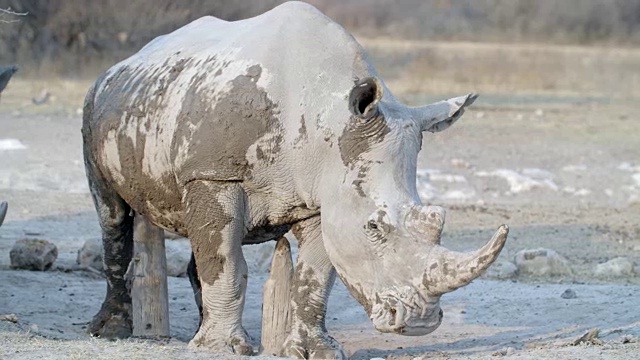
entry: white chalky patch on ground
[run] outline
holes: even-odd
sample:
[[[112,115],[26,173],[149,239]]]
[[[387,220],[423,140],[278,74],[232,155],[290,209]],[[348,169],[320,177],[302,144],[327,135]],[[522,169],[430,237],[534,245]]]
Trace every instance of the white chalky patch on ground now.
[[[438,192],[432,185],[427,182],[419,180],[417,184],[417,190],[419,197],[423,200],[431,200],[437,197],[438,196]]]
[[[623,162],[618,165],[617,169],[622,171],[635,172],[640,172],[640,165],[635,165],[631,163],[627,162]]]
[[[635,173],[632,177],[636,185],[640,187],[640,171],[639,173]]]
[[[541,169],[537,168],[524,168],[521,172],[523,175],[528,176],[532,178],[542,180],[547,180],[545,179],[551,180],[554,178],[554,174],[546,170]]]
[[[451,190],[444,193],[441,197],[442,199],[463,201],[471,199],[475,197],[475,191],[471,189],[463,189],[459,190]]]
[[[569,172],[580,172],[588,170],[586,165],[567,165],[562,168],[562,171]]]
[[[591,191],[587,189],[582,188],[582,189],[577,190],[574,194],[574,195],[579,196],[586,196],[591,194]]]
[[[8,139],[0,139],[0,151],[22,150],[27,148],[20,140],[11,138],[6,138]]]
[[[417,171],[417,190],[421,199],[426,201],[436,199],[462,201],[473,199],[476,194],[475,190],[470,188],[454,189],[439,189],[431,183],[468,184],[468,180],[462,175],[442,173],[440,170],[434,169],[421,169]]]
[[[578,189],[574,187],[571,186],[567,186],[562,189],[562,191],[571,194],[575,196],[586,196],[591,194],[591,191],[585,188],[582,188]]]
[[[439,182],[460,183],[466,183],[467,181],[465,177],[461,175],[447,174],[434,174],[430,175],[430,180]]]
[[[500,177],[507,181],[510,188],[509,192],[514,194],[529,191],[536,189],[543,189],[555,191],[558,191],[558,187],[551,178],[553,174],[547,171],[539,169],[524,169],[522,174],[513,170],[505,169],[499,169],[494,171],[479,171],[475,173],[476,176],[483,177]],[[523,173],[527,172],[528,176]]]
[[[428,169],[417,170],[416,176],[417,186],[417,191],[419,196],[423,201],[435,199],[439,194],[437,190],[430,182],[430,178],[429,174],[438,170]]]
[[[445,182],[454,183],[466,183],[467,179],[462,175],[450,174],[443,173],[439,170],[435,169],[422,169],[417,171],[417,178],[424,178],[429,181]]]

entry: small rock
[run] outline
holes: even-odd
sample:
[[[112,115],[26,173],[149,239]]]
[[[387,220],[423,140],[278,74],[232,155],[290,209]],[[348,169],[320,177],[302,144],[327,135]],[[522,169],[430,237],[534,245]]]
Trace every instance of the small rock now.
[[[37,325],[36,324],[32,324],[30,327],[30,331],[36,333],[40,330],[39,329]]]
[[[603,263],[597,265],[595,271],[596,276],[605,278],[610,277],[615,277],[632,276],[634,272],[634,266],[633,262],[629,259],[625,257],[618,257]]]
[[[57,258],[58,252],[56,246],[48,241],[36,239],[23,239],[16,242],[10,252],[11,267],[15,269],[22,269],[43,271],[50,268]]]
[[[492,356],[509,356],[513,354],[515,350],[511,347],[508,347],[501,349],[493,353]]]
[[[577,295],[575,291],[571,289],[567,289],[561,294],[561,298],[566,299],[573,299],[577,298]]]
[[[538,249],[526,249],[519,252],[515,255],[514,261],[518,269],[519,274],[538,276],[559,276],[571,274],[571,270],[566,259],[553,250],[549,249],[540,248]]]
[[[511,279],[517,276],[518,270],[517,266],[511,262],[507,261],[497,261],[489,267],[483,276],[484,278],[502,280]]]
[[[174,240],[169,240],[165,241],[165,245],[167,269],[167,276],[180,277],[186,276],[187,268],[191,258],[191,249],[189,240],[185,239],[178,239]]]
[[[8,321],[12,323],[17,323],[18,321],[18,319],[16,315],[14,314],[4,314],[0,315],[0,321]]]
[[[47,89],[43,90],[39,96],[35,97],[32,98],[32,103],[36,105],[41,105],[46,103],[50,100],[51,96],[51,94]]]
[[[632,335],[626,334],[628,335],[623,335],[620,339],[621,344],[634,343],[638,342],[638,338],[637,338]]]
[[[602,345],[604,343],[598,338],[599,336],[599,329],[597,328],[593,328],[588,331],[570,343],[570,345],[576,346],[582,344],[598,345]]]
[[[471,164],[468,162],[462,159],[454,158],[455,159],[451,159],[451,164],[454,168],[463,169],[467,169],[471,168]]]
[[[78,250],[77,259],[77,264],[93,268],[100,271],[100,272],[104,271],[103,258],[103,245],[101,240],[95,239],[91,239],[86,241],[80,250]]]

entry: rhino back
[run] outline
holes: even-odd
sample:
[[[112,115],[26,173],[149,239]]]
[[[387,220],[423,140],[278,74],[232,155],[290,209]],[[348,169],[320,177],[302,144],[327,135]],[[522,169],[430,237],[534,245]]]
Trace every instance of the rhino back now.
[[[372,73],[361,48],[348,33],[309,5],[294,2],[285,4],[258,17],[236,22],[227,22],[210,17],[201,18],[169,34],[157,38],[134,55],[110,69],[96,85],[94,112],[91,121],[94,147],[105,178],[113,183],[123,198],[136,210],[145,213],[162,213],[170,218],[181,211],[181,186],[194,179],[269,182],[274,168],[291,176],[307,167],[310,147],[315,152],[314,146],[304,144],[316,141],[332,142],[331,138],[343,128],[348,116],[347,109],[335,105],[344,103],[354,79]],[[167,222],[167,227],[177,226],[177,220]]]

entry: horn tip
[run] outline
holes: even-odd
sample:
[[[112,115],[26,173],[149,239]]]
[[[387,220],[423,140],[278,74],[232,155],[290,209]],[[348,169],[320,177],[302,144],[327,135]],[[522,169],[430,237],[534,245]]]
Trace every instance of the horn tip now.
[[[491,241],[493,244],[492,248],[493,247],[494,247],[494,249],[497,244],[497,248],[501,249],[504,245],[506,242],[508,236],[509,230],[509,229],[508,225],[504,224],[498,228]]]
[[[468,94],[465,103],[466,106],[472,105],[479,96],[479,94],[474,92]]]

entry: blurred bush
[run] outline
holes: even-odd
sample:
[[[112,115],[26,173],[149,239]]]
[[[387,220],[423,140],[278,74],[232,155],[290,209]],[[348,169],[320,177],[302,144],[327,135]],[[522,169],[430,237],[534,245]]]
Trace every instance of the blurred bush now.
[[[212,15],[229,20],[234,20],[257,15],[273,7],[282,1],[271,0],[249,1],[217,1],[197,0],[185,1],[163,0],[103,0],[99,1],[81,0],[0,0],[0,8],[9,8],[16,12],[26,12],[27,16],[15,17],[13,22],[0,24],[0,63],[19,63],[23,66],[69,75],[85,72],[92,73],[98,68],[105,68],[136,51],[155,37],[172,31],[181,26],[204,15]]]
[[[503,42],[531,41],[535,42],[640,44],[640,0],[358,0],[308,0],[350,30],[362,36],[371,37],[384,36],[441,40],[496,41]],[[134,52],[156,36],[169,32],[201,16],[212,15],[228,20],[234,20],[259,14],[284,1],[281,0],[192,0],[188,1],[162,0],[0,0],[0,8],[29,13],[10,23],[0,23],[0,64],[16,63],[43,71],[68,75],[90,73],[108,66]]]

